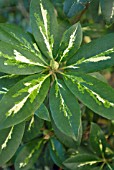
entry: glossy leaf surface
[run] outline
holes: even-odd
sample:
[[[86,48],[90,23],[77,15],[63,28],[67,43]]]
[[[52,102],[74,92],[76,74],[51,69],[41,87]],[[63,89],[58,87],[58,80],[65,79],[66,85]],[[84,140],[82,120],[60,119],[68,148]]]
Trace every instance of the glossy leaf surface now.
[[[27,170],[31,168],[32,168],[33,165],[39,157],[42,151],[43,147],[43,143],[41,139],[35,139],[37,140],[32,140],[34,141],[30,142],[22,147],[15,161],[15,169],[18,170],[22,169],[23,170]]]
[[[66,86],[63,81],[58,80],[58,81],[54,83],[50,93],[50,107],[52,116],[55,123],[58,129],[68,136],[69,136],[75,140],[76,141],[78,137],[79,133],[79,130],[81,126],[80,111],[79,106],[76,99],[72,93],[70,92]]]
[[[92,72],[98,71],[112,66],[114,65],[114,33],[103,36],[105,37],[100,38],[82,46],[74,56],[68,61],[67,65],[71,65],[68,67],[70,68],[74,71],[87,73]]]
[[[114,120],[114,99],[113,95],[114,93],[114,89],[109,86],[106,84],[100,81],[95,78],[88,75],[81,74],[77,73],[76,74],[70,73],[72,74],[67,75],[65,79],[65,82],[68,87],[76,97],[88,107],[95,112],[102,116],[112,120],[113,118]]]
[[[57,20],[53,5],[52,4],[49,0],[32,0],[30,10],[31,8],[31,17],[30,15],[31,21],[31,25],[34,37],[38,45],[41,50],[45,55],[48,59],[52,59],[53,57],[53,47],[55,46],[54,42],[55,43],[57,27]]]
[[[13,86],[10,90],[2,99],[0,103],[1,110],[0,115],[0,128],[5,128],[19,123],[23,121],[34,113],[39,106],[41,105],[45,98],[47,94],[49,87],[49,78],[46,77],[48,76],[43,75],[39,75],[35,74],[37,75],[29,76],[19,82],[14,86]]]
[[[69,158],[66,160],[65,159],[64,165],[68,168],[72,170],[92,170],[92,168],[94,168],[100,161],[100,159],[96,156],[95,156],[92,154],[86,153],[82,153],[84,154],[77,154],[76,156]]]
[[[45,66],[39,58],[29,51],[27,50],[21,49],[18,47],[8,44],[5,42],[0,42],[0,68],[1,72],[12,74],[22,75],[26,75],[41,72],[43,70],[43,66],[45,69]]]
[[[61,39],[59,50],[57,56],[59,58],[59,62],[63,61],[62,60],[64,61],[68,59],[74,55],[80,46],[82,41],[82,35],[81,26],[78,22],[77,24],[75,24],[65,31],[62,37],[62,41]]]
[[[6,129],[0,130],[0,166],[2,166],[11,159],[12,156],[14,155],[20,144],[23,136],[25,125],[24,121],[23,123],[17,125]]]

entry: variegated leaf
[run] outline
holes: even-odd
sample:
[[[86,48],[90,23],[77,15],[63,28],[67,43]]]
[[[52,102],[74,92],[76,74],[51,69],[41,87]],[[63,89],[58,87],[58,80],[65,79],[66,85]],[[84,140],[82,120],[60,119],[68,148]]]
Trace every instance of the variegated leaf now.
[[[109,25],[114,23],[114,0],[109,0],[111,1],[105,0],[100,0],[101,10],[102,13],[106,23],[109,24]]]
[[[49,144],[50,148],[49,146],[50,154],[50,155],[55,164],[59,167],[64,168],[63,164],[62,166],[63,161],[65,161],[66,156],[66,152],[64,146],[60,143],[61,142],[56,139],[57,138],[52,138],[50,141],[50,146]]]
[[[100,158],[99,158],[95,155],[91,154],[93,153],[88,153],[84,152],[86,153],[80,153],[69,158],[64,161],[63,163],[68,169],[73,170],[79,170],[77,169],[82,170],[91,170],[98,165],[99,162],[102,162]]]
[[[78,139],[77,141],[73,140],[72,138],[60,131],[60,129],[58,129],[52,117],[51,119],[51,123],[54,130],[55,136],[56,134],[57,140],[58,138],[60,142],[64,145],[69,148],[72,148],[77,149],[77,148],[80,144],[82,136],[82,128],[80,128]]]
[[[65,82],[68,87],[75,96],[87,106],[95,112],[104,117],[112,120],[113,118],[114,120],[114,89],[113,89],[109,86],[103,82],[102,82],[95,78],[88,75],[86,75],[79,73],[67,73],[69,74],[65,76]]]
[[[11,74],[23,75],[37,73],[42,71],[46,67],[39,58],[32,53],[27,50],[21,49],[18,47],[8,44],[5,42],[0,42],[0,71],[3,72]]]
[[[26,78],[25,78],[19,82],[8,91],[3,97],[0,103],[1,110],[0,115],[0,128],[4,128],[9,127],[13,125],[17,124],[23,121],[34,113],[42,103],[44,100],[47,94],[49,87],[49,80],[48,75],[39,75],[35,74],[37,75],[29,76]]]
[[[113,34],[109,34],[103,37],[93,41],[87,44],[82,46],[76,54],[69,60],[67,64],[70,69],[78,71],[87,73],[92,72],[98,71],[109,67],[114,65],[114,34],[112,33]]]
[[[68,58],[72,57],[76,52],[80,46],[80,45],[82,41],[82,36],[81,25],[78,23],[76,23],[76,24],[72,26],[67,30],[64,32],[60,45],[59,50],[57,55],[57,59],[58,57],[60,62],[63,60],[64,62],[64,60],[68,60]]]
[[[20,144],[23,136],[25,124],[26,123],[22,123],[17,125],[6,129],[0,130],[0,166],[2,166],[11,159],[12,156],[14,155]]]
[[[80,109],[77,101],[73,94],[70,92],[62,80],[57,80],[53,85],[50,94],[50,108],[52,117],[58,129],[62,132],[68,136],[69,136],[76,141],[77,141],[79,134],[79,133],[81,126],[81,118]]]
[[[35,115],[33,115],[30,119],[30,120],[26,122],[25,131],[23,136],[23,140],[21,140],[25,143],[30,141],[34,139],[40,135],[42,134],[41,128],[43,128],[44,122],[43,120],[39,118]]]
[[[25,32],[23,29],[19,28],[19,26],[12,25],[8,24],[0,24],[0,40],[9,44],[13,44],[12,45],[20,48],[23,49],[27,50],[32,53],[36,56],[41,59],[43,63],[47,63],[46,62],[45,60],[47,59],[44,60],[39,49],[38,48],[38,47],[35,41],[34,40],[33,36],[29,33]]]
[[[106,140],[105,135],[104,136],[103,132],[97,124],[93,123],[91,125],[90,135],[90,139],[89,137],[90,140],[90,144],[92,149],[95,154],[96,154],[100,157],[102,157],[104,155],[105,157],[105,152],[107,152],[108,148],[109,150],[108,144]]]
[[[36,162],[40,155],[42,151],[44,144],[43,146],[43,142],[42,139],[35,139],[37,140],[33,140],[33,141],[26,144],[20,149],[20,152],[19,152],[15,161],[15,169],[18,170],[27,170],[31,169],[34,163]]]
[[[55,46],[55,40],[57,35],[56,34],[58,28],[57,24],[57,20],[53,5],[51,3],[49,0],[32,0],[31,3],[31,13],[31,25],[33,33],[33,34],[38,45],[42,52],[43,53],[44,53],[47,58],[52,59],[53,57],[53,49]]]
[[[25,77],[23,76],[11,75],[3,74],[5,73],[0,73],[0,100],[3,96],[3,95],[7,93],[10,88],[23,78]]]

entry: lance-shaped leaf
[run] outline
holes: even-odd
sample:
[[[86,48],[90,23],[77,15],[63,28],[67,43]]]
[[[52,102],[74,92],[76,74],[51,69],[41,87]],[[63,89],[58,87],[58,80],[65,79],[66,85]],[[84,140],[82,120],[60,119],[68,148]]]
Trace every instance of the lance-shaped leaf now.
[[[106,1],[108,0],[100,0],[101,10],[104,18],[107,24],[112,24],[114,21],[114,0]]]
[[[71,170],[91,170],[95,167],[97,166],[97,165],[101,160],[96,156],[92,154],[88,153],[83,153],[81,154],[82,153],[78,154],[77,155],[70,158],[69,158],[63,162],[64,165]]]
[[[114,89],[109,86],[103,82],[102,82],[95,78],[88,75],[81,74],[77,73],[68,73],[70,74],[65,77],[65,82],[68,87],[76,97],[88,107],[95,112],[104,117],[112,120],[113,118],[114,120]]]
[[[7,94],[4,95],[0,103],[1,112],[0,113],[0,128],[5,128],[19,123],[23,121],[28,117],[32,115],[38,108],[41,105],[45,98],[47,94],[49,87],[49,78],[47,78],[48,76],[43,75],[39,75],[35,74],[37,75],[29,76],[19,82],[9,90]]]
[[[74,70],[78,71],[85,72],[85,73],[98,71],[109,67],[114,65],[114,34],[112,33],[113,34],[109,34],[103,37],[93,41],[87,44],[83,45],[75,55],[68,61],[67,65],[69,65],[68,67]]]
[[[30,120],[31,121],[26,122],[25,131],[23,137],[23,142],[27,142],[39,136],[40,134],[41,136],[41,131],[40,131],[44,124],[44,121],[43,120],[38,118],[37,116],[33,115]]]
[[[55,123],[58,129],[62,132],[68,136],[69,136],[76,141],[77,141],[79,134],[79,130],[81,126],[81,118],[80,109],[77,101],[73,94],[71,93],[62,80],[57,80],[53,85],[51,89],[50,96],[50,107],[52,116]]]
[[[82,35],[81,26],[78,22],[77,24],[75,24],[69,28],[69,29],[64,32],[60,45],[59,50],[57,56],[58,57],[60,62],[63,60],[64,62],[64,60],[68,60],[68,58],[72,57],[76,52],[80,46],[80,45],[82,41]]]
[[[102,157],[103,154],[104,156],[106,149],[107,147],[108,149],[108,143],[107,143],[104,135],[103,132],[97,124],[93,123],[91,124],[90,139],[90,144],[92,148],[92,149],[94,152],[95,153],[100,156]]]
[[[28,50],[28,51],[32,53],[43,61],[43,63],[46,63],[43,58],[40,51],[39,50],[35,41],[34,40],[33,36],[29,33],[26,32],[22,29],[14,25],[6,24],[0,24],[0,40],[9,44],[13,44],[11,45],[16,46],[22,49]]]
[[[56,38],[57,24],[57,20],[53,5],[51,3],[49,0],[32,0],[31,3],[31,8],[30,6],[31,14],[31,25],[33,33],[33,34],[38,45],[42,52],[43,53],[44,53],[47,58],[53,58],[53,51],[54,43]]]
[[[50,117],[49,112],[45,105],[42,103],[40,107],[36,110],[35,115],[36,115],[41,119],[48,121],[50,121]]]
[[[14,155],[20,144],[23,136],[24,131],[25,123],[22,123],[17,125],[6,129],[0,130],[0,166],[3,166],[6,162],[10,160],[13,155]]]
[[[18,47],[8,44],[5,42],[0,42],[0,68],[1,72],[3,72],[11,74],[26,75],[40,72],[46,67],[39,58],[32,53],[27,50],[21,49]]]
[[[32,168],[33,164],[36,162],[40,155],[42,151],[43,147],[43,143],[42,139],[38,139],[34,140],[23,146],[18,154],[16,159],[15,162],[15,169],[18,170],[27,170],[31,168]]]
[[[63,160],[64,162],[66,158],[66,154],[65,156],[66,152],[64,147],[56,138],[52,138],[50,141],[50,145],[49,150],[50,148],[50,153],[51,157],[55,164],[59,166],[60,167],[64,167],[62,164]]]

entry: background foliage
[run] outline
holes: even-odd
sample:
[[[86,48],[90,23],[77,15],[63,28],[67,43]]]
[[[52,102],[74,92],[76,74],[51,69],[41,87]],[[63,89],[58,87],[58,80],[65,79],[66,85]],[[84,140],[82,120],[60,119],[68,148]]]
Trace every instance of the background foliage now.
[[[39,152],[34,154],[33,161],[29,162],[27,169],[31,169],[46,170],[66,168],[73,170],[77,168],[81,164],[85,163],[85,160],[89,162],[94,161],[99,161],[97,167],[93,165],[92,167],[94,170],[100,168],[101,166],[102,170],[104,165],[101,159],[101,163],[98,158],[106,157],[109,163],[112,161],[110,166],[108,163],[104,170],[113,170],[114,166],[114,125],[114,121],[108,120],[96,114],[91,110],[86,107],[81,103],[80,103],[82,114],[82,124],[83,134],[81,144],[78,148],[72,139],[67,138],[67,143],[66,140],[66,136],[59,132],[53,121],[53,128],[56,129],[56,136],[58,136],[57,140],[54,135],[49,144],[44,147],[46,148],[39,147]],[[58,13],[60,19],[64,20],[68,20],[68,25],[72,25],[78,21],[80,21],[83,31],[83,43],[88,43],[94,39],[101,37],[106,34],[114,32],[114,1],[110,0],[110,4],[108,0],[80,0],[78,4],[76,0],[52,0],[52,4],[53,3]],[[23,158],[24,154],[26,158],[27,152],[32,151],[32,150],[38,141],[40,146],[42,145],[42,141],[39,137],[39,141],[34,139],[37,135],[41,136],[42,133],[46,139],[54,134],[53,130],[50,123],[50,118],[44,115],[44,118],[49,121],[46,124],[46,129],[42,129],[44,121],[40,119],[40,116],[38,112],[36,112],[36,117],[33,132],[29,133],[27,130],[30,123],[29,120],[26,126],[26,133],[24,133],[23,141],[19,149],[12,159],[8,163],[6,166],[2,167],[2,169],[10,169],[14,168],[14,161],[17,154],[19,152],[18,156],[15,163],[15,169],[18,170],[18,164]],[[27,31],[32,32],[29,23],[29,12],[30,0],[0,0],[0,21],[1,23],[5,22],[9,23],[13,23],[22,27]],[[98,78],[104,82],[108,82],[114,88],[114,67],[102,71],[91,74],[93,76]],[[18,78],[15,78],[15,80],[10,79],[11,83],[9,88],[15,83],[12,81],[18,82]],[[19,126],[14,129],[22,132],[23,124]],[[2,136],[2,133],[7,135],[11,129],[7,129],[6,131],[1,132],[0,136]],[[97,139],[92,136],[93,134],[97,134]],[[43,106],[44,114],[47,112]],[[41,154],[39,159],[37,161],[37,156]],[[86,169],[89,170],[88,164]],[[36,163],[33,167],[33,165],[36,160]],[[32,143],[28,142],[32,140]],[[84,170],[81,167],[80,170]],[[56,149],[51,149],[54,147]],[[48,156],[50,152],[50,157]],[[1,158],[0,162],[2,162]],[[1,83],[7,83],[6,82]],[[39,124],[39,126],[36,125]]]

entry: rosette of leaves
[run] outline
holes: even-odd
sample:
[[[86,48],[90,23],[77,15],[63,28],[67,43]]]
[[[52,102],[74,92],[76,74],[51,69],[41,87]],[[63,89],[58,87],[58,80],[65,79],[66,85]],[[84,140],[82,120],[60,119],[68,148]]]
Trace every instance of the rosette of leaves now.
[[[114,153],[111,147],[107,141],[103,132],[97,124],[93,123],[91,125],[90,135],[88,145],[89,143],[89,147],[81,146],[74,152],[75,154],[70,155],[70,157],[66,159],[63,163],[66,167],[72,170],[78,170],[76,169],[83,170],[95,170],[99,169],[104,170],[113,170],[114,166]]]
[[[52,3],[48,0],[32,0],[30,8],[30,20],[33,35],[26,33],[21,29],[13,25],[3,24],[0,25],[0,71],[6,74],[4,76],[23,76],[20,81],[16,82],[11,88],[6,91],[0,102],[0,127],[1,131],[9,128],[9,136],[1,142],[1,145],[6,147],[9,141],[14,140],[11,138],[12,128],[34,116],[36,110],[41,110],[42,105],[46,109],[43,103],[47,103],[49,109],[51,120],[62,134],[67,136],[74,141],[77,142],[81,139],[81,114],[80,107],[78,100],[85,104],[85,105],[98,114],[108,119],[114,119],[114,91],[110,86],[91,76],[88,73],[96,72],[114,65],[114,34],[110,34],[103,37],[90,43],[80,47],[82,40],[82,34],[81,27],[79,23],[74,24],[62,33],[60,32],[61,28],[57,21],[57,14]],[[40,111],[40,118],[45,117],[45,113]],[[3,74],[0,78],[1,82],[4,78]],[[49,121],[49,115],[44,119]],[[2,146],[0,151],[4,150]],[[3,144],[5,140],[6,145]]]

